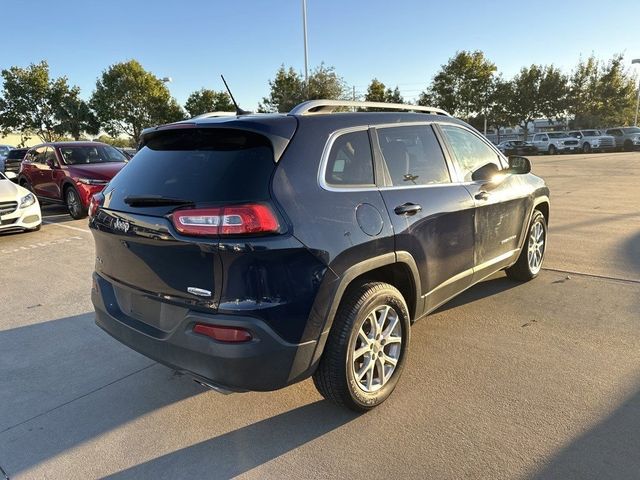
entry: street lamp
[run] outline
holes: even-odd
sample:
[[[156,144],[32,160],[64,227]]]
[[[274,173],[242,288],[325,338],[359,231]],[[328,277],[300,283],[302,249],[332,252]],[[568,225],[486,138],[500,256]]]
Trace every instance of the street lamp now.
[[[637,96],[636,109],[634,125],[637,126],[638,124],[638,110],[640,103],[640,78],[639,80]],[[640,58],[638,58],[632,60],[632,64],[640,64]]]
[[[307,4],[306,0],[302,0],[303,25],[304,43],[304,51],[305,85],[308,90],[308,57],[307,34]]]
[[[172,78],[170,77],[164,77],[160,80],[164,83],[170,83],[172,82]]]

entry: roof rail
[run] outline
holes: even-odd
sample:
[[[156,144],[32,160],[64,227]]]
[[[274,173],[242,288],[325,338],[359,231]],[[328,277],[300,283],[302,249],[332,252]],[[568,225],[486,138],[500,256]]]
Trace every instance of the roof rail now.
[[[220,111],[216,111],[214,112],[209,112],[205,113],[192,117],[192,119],[211,118],[216,117],[220,117],[237,116],[237,112]]]
[[[447,112],[441,109],[433,107],[403,104],[378,102],[339,100],[310,100],[297,105],[288,113],[291,115],[300,115],[313,114],[330,113],[334,112],[337,108],[343,107],[366,108],[374,108],[421,112],[438,115],[451,116]]]

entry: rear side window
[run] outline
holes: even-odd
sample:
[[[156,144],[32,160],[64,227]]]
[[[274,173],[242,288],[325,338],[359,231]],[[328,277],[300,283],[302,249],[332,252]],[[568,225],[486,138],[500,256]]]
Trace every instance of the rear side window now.
[[[472,176],[473,172],[487,164],[492,163],[496,165],[498,169],[502,168],[498,155],[493,149],[477,136],[468,130],[458,127],[450,125],[440,125],[443,131],[453,152],[454,158],[458,165],[463,176],[465,182],[472,181]]]
[[[342,134],[336,138],[330,151],[325,172],[325,181],[328,185],[349,187],[358,186],[374,186],[374,180],[373,161],[368,131],[364,130]]]
[[[275,165],[271,144],[267,138],[261,135],[241,130],[216,128],[189,129],[158,131],[110,183],[108,189],[117,206],[129,195],[155,195],[186,200],[201,204],[265,200],[269,199],[269,181]]]
[[[22,159],[24,158],[27,151],[28,150],[20,149],[16,149],[10,151],[7,157],[7,159]]]
[[[449,183],[451,180],[443,153],[431,126],[406,126],[402,127],[382,128],[378,130],[378,137],[380,145],[391,179],[393,186],[404,186]]]

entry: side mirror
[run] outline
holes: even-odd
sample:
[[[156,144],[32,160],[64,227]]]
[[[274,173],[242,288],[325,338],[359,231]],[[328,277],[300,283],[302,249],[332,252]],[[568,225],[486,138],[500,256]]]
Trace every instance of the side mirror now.
[[[53,159],[49,158],[45,160],[45,164],[50,168],[53,169],[57,168],[57,166]]]
[[[530,173],[531,169],[531,163],[529,159],[525,157],[519,156],[510,156],[508,160],[509,160],[509,167],[508,172],[514,174],[525,174]]]
[[[13,180],[17,178],[17,176],[15,172],[5,172],[6,179]]]
[[[472,174],[472,181],[491,181],[494,177],[500,173],[498,166],[493,163],[488,163],[474,171]]]

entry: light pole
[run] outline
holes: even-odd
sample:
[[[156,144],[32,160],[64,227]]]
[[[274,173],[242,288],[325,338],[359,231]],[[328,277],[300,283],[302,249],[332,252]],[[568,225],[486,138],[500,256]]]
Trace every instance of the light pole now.
[[[640,103],[640,80],[639,78],[637,97],[636,108],[634,125],[637,126],[638,124],[638,110]],[[632,60],[632,64],[640,64],[640,58],[638,58]]]
[[[172,78],[170,77],[164,77],[160,80],[164,83],[170,83],[172,82]]]
[[[308,90],[308,57],[307,34],[307,4],[306,0],[302,0],[303,25],[304,45],[304,57],[305,79],[305,86]]]

